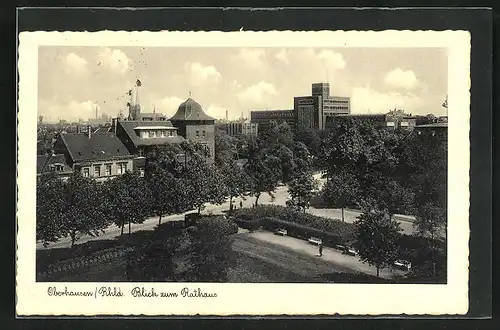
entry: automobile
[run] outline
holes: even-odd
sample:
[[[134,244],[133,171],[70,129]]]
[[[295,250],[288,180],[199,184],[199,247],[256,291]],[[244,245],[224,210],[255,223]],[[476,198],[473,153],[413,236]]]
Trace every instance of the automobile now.
[[[342,251],[343,252],[345,252],[347,248],[347,246],[345,245],[339,245],[341,244],[337,245],[336,244],[335,249]]]
[[[288,235],[288,233],[286,229],[280,228],[274,231],[275,235],[286,236]]]
[[[351,247],[346,247],[345,251],[344,253],[348,255],[355,256],[359,255],[358,254],[358,251],[355,249]]]
[[[394,262],[394,266],[399,269],[402,269],[408,271],[411,269],[411,262],[404,260],[397,260]]]
[[[315,245],[321,245],[322,243],[322,239],[315,237],[311,237],[308,239],[308,243]]]

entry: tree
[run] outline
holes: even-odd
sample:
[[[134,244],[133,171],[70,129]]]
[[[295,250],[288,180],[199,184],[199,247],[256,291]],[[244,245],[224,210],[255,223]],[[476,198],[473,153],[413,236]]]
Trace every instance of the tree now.
[[[398,223],[390,219],[387,212],[378,210],[372,207],[372,210],[366,210],[360,215],[355,223],[357,238],[357,247],[359,251],[359,256],[361,260],[377,268],[377,276],[378,278],[380,269],[392,265],[396,259],[398,248],[397,243],[400,229]]]
[[[76,171],[64,184],[63,189],[63,210],[61,225],[61,230],[69,234],[71,241],[71,248],[79,238],[81,234],[86,234],[92,236],[98,236],[110,223],[107,214],[106,196],[102,186],[94,180],[83,177],[80,172]]]
[[[237,232],[237,226],[230,220],[225,219],[221,217],[215,217],[208,219],[200,219],[194,227],[190,227],[188,234],[189,234],[191,244],[188,250],[188,254],[189,258],[187,262],[188,268],[184,273],[184,280],[195,282],[227,282],[227,271],[235,262],[231,236]]]
[[[129,231],[129,235],[131,232],[131,224],[143,223],[146,218],[150,213],[152,207],[151,202],[153,198],[150,188],[145,179],[140,177],[138,173],[126,171],[126,173],[112,180],[106,181],[109,200],[110,214],[115,224],[121,228],[121,235],[123,235],[125,223],[128,223]]]
[[[434,277],[436,277],[436,253],[439,246],[438,241],[442,238],[441,233],[445,230],[446,224],[446,210],[436,202],[428,202],[417,209],[416,221],[413,224],[419,236],[429,238],[430,240],[430,247],[432,254],[432,272]]]
[[[289,184],[289,192],[295,205],[301,209],[305,212],[310,203],[310,201],[314,195],[314,193],[317,188],[317,183],[310,171],[301,171],[294,174],[292,179]]]
[[[157,216],[159,216],[159,224],[161,224],[162,215],[181,213],[185,211],[187,206],[183,198],[178,198],[184,195],[183,192],[183,185],[182,180],[176,179],[172,174],[161,168],[158,168],[147,176],[147,180],[152,197],[151,205],[153,213]]]
[[[43,175],[37,180],[36,201],[36,238],[46,246],[51,242],[56,242],[59,238],[63,237],[68,233],[63,232],[62,222],[62,218],[64,211],[64,185],[61,179],[52,174]]]
[[[252,153],[244,167],[247,174],[248,174],[249,178],[251,193],[256,197],[255,204],[257,207],[260,195],[265,192],[272,196],[272,194],[276,188],[280,179],[282,176],[280,168],[280,159],[274,156],[261,151],[258,153]]]
[[[233,209],[233,198],[243,196],[247,189],[249,184],[249,179],[247,175],[239,165],[233,160],[221,165],[220,169],[225,185],[227,189],[227,193],[229,197],[230,207],[230,211],[234,210]]]
[[[325,185],[323,189],[323,199],[329,204],[337,208],[341,208],[342,216],[342,220],[344,223],[344,209],[350,205],[356,203],[357,197],[359,193],[359,183],[355,175],[344,170],[339,172],[332,176],[328,182]]]

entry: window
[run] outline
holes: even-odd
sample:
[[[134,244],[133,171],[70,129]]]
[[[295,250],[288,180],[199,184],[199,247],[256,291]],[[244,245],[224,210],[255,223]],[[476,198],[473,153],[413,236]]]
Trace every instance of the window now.
[[[204,130],[203,129],[202,134],[203,138],[207,137],[206,136],[206,131]]]
[[[151,138],[155,138],[156,136],[155,131],[149,131],[149,137]]]
[[[197,129],[196,134],[196,138],[199,138],[199,132]]]
[[[101,175],[101,165],[95,165],[94,168],[94,176],[96,177],[100,177]]]
[[[173,131],[169,131],[169,136],[173,136],[174,134],[173,135],[174,132]]]
[[[141,138],[148,138],[149,137],[148,132],[144,131],[141,131]]]
[[[144,177],[145,172],[144,168],[140,168],[138,169],[139,175],[140,177]]]
[[[126,172],[127,168],[127,163],[119,163],[117,164],[118,170],[118,174],[124,174]]]
[[[111,176],[111,164],[106,164],[105,167],[105,175],[107,176]]]
[[[144,156],[144,152],[143,149],[139,149],[138,151],[138,155],[139,157],[143,157]]]
[[[164,138],[166,136],[166,132],[165,131],[161,131],[160,133],[162,138]]]
[[[82,170],[83,176],[85,177],[89,177],[90,169],[88,167],[84,167]]]

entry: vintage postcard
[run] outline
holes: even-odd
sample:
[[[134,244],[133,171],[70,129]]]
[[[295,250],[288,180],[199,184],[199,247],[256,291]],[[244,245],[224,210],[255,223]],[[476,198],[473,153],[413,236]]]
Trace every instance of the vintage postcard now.
[[[19,35],[17,258],[17,315],[162,315],[422,315],[465,314],[468,310],[470,34],[466,31],[175,32],[24,32]]]

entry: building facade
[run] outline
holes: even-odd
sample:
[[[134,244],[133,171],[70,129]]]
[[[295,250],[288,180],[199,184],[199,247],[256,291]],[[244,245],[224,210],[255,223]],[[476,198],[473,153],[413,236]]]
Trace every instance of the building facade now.
[[[208,161],[212,163],[215,161],[215,118],[208,116],[203,110],[200,104],[195,101],[191,98],[188,99],[179,105],[177,112],[169,120],[172,124],[178,130],[178,134],[185,139],[205,146],[208,152],[207,162]]]
[[[225,123],[219,123],[215,124],[215,128],[221,131],[223,131],[227,134],[231,136],[248,135],[254,135],[254,136],[258,135],[258,124],[249,122],[229,122]]]
[[[269,129],[271,121],[274,121],[279,124],[285,122],[294,130],[296,121],[295,116],[294,110],[259,110],[257,111],[251,111],[250,118],[251,116],[251,123],[258,125],[258,132],[265,132]]]
[[[313,83],[311,89],[311,95],[307,96],[300,96],[294,97],[294,106],[293,110],[277,110],[255,111],[251,111],[251,123],[259,123],[259,131],[266,131],[269,127],[270,120],[273,120],[279,123],[285,121],[289,124],[292,130],[311,129],[325,129],[326,117],[342,114],[350,114],[350,97],[330,96],[330,83]]]
[[[94,178],[98,181],[102,181],[110,179],[123,174],[128,170],[134,170],[133,165],[134,156],[130,153],[122,142],[114,133],[104,132],[93,134],[89,126],[86,132],[78,133],[61,133],[54,145],[54,152],[63,156],[71,170],[81,172],[84,177]]]

